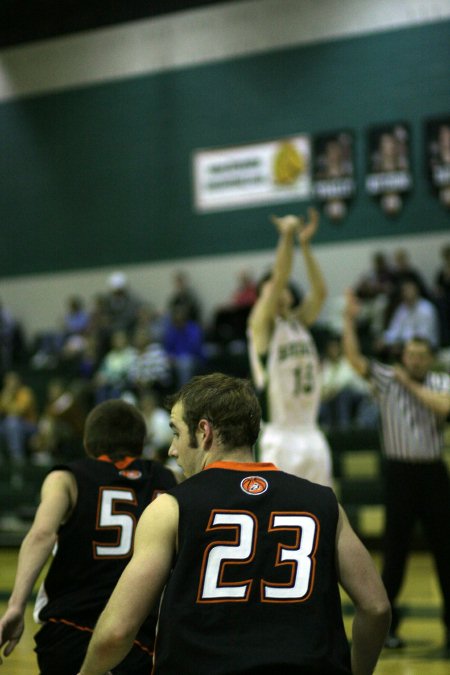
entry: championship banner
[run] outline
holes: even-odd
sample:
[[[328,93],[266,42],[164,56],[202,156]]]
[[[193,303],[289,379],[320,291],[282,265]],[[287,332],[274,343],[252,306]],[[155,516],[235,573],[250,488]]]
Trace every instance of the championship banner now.
[[[204,212],[291,201],[308,200],[311,194],[310,157],[311,153],[309,136],[305,134],[290,138],[255,144],[224,148],[200,150],[194,153],[193,162],[194,188],[194,202],[196,210]]]
[[[315,196],[323,206],[324,213],[333,221],[340,221],[346,216],[349,204],[355,194],[353,144],[353,135],[347,129],[334,133],[321,134],[314,137],[313,148],[313,169],[314,191]]]
[[[450,210],[450,116],[443,118],[428,120],[425,125],[426,161],[426,167],[427,173],[433,192],[438,198],[442,205]]]
[[[409,125],[402,122],[375,128],[369,130],[367,139],[368,149],[368,163],[366,181],[366,187],[367,193],[378,199],[381,207],[386,214],[395,215],[401,211],[405,194],[412,189],[412,180],[410,154],[410,136]]]

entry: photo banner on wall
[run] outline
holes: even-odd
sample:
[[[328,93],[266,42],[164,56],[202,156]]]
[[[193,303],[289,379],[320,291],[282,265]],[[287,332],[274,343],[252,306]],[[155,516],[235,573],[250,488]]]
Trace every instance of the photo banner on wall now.
[[[316,135],[313,140],[313,183],[314,195],[323,207],[324,212],[332,221],[341,221],[346,215],[351,201],[355,194],[354,165],[354,138],[352,133],[346,130],[342,130],[337,132],[320,134]]]
[[[230,147],[198,150],[193,155],[194,206],[197,211],[208,212],[292,201],[308,200],[311,196],[311,145],[309,135],[303,134],[294,137],[253,144]]]
[[[410,133],[409,124],[402,122],[370,128],[367,133],[367,165],[366,188],[367,193],[377,199],[384,212],[389,215],[395,215],[401,211],[406,196],[412,187],[412,180],[410,154]]]
[[[447,209],[450,209],[450,115],[445,117],[427,120],[425,123],[425,147],[426,169],[428,178],[433,192]]]

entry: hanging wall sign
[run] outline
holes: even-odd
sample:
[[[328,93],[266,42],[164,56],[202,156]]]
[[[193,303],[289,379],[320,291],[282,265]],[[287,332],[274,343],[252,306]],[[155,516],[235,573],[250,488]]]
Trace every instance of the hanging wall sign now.
[[[401,122],[370,129],[367,134],[367,166],[366,187],[367,193],[377,199],[384,212],[389,215],[395,215],[401,211],[406,196],[412,187],[412,180],[410,156],[410,133],[408,124]]]
[[[299,135],[291,138],[275,140],[254,144],[195,151],[193,159],[194,193],[195,210],[207,212],[266,204],[309,199],[311,195],[310,146],[310,139],[308,135]]]
[[[353,135],[348,131],[343,130],[335,133],[320,134],[314,137],[313,146],[313,175],[314,195],[323,206],[324,213],[333,221],[340,221],[346,216],[349,205],[354,196],[355,191],[353,147]]]
[[[433,193],[437,196],[442,204],[448,209],[450,209],[450,115],[444,118],[428,120],[425,124],[425,142],[426,146],[425,150],[426,166],[427,173]]]

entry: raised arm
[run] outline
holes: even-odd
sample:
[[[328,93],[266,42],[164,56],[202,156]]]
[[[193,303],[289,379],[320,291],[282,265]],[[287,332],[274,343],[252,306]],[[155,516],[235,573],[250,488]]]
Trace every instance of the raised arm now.
[[[178,504],[172,496],[163,493],[144,512],[139,520],[136,532],[133,557],[120,577],[119,581],[97,623],[84,661],[79,675],[103,675],[123,660],[130,650],[138,630],[150,611],[157,603],[170,572],[175,551],[178,526]]]
[[[355,612],[352,627],[352,643],[351,658],[353,675],[371,675],[374,671],[387,634],[389,629],[391,618],[391,609],[383,583],[370,555],[352,529],[343,508],[339,505],[339,519],[336,544],[338,577],[340,583],[354,604]]]
[[[42,486],[40,503],[31,528],[21,544],[14,586],[8,602],[8,607],[0,622],[0,648],[6,645],[3,656],[9,656],[19,641],[24,629],[24,616],[27,602],[35,584],[57,540],[57,533],[61,524],[67,517],[76,498],[76,483],[71,473],[64,471],[54,471],[47,476]]]
[[[319,212],[313,208],[308,209],[308,222],[302,223],[298,233],[298,237],[306,269],[306,273],[309,281],[309,289],[298,311],[299,319],[308,326],[315,322],[321,311],[327,295],[327,290],[325,281],[320,267],[311,249],[311,241],[318,228],[319,222]]]
[[[271,276],[263,286],[259,296],[253,307],[249,317],[249,326],[252,332],[258,352],[264,352],[267,347],[273,322],[277,311],[277,303],[290,277],[293,259],[295,234],[301,223],[301,219],[293,214],[282,217],[272,216],[272,221],[278,229],[279,236],[274,265]]]
[[[355,326],[355,319],[359,311],[359,306],[356,298],[351,290],[346,291],[346,302],[344,311],[343,332],[342,341],[345,355],[356,372],[363,377],[368,377],[369,371],[369,361],[361,352],[358,338]]]

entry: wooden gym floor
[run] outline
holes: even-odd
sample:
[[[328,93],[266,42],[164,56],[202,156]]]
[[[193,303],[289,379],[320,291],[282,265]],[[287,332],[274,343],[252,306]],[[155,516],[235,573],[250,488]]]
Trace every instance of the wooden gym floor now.
[[[428,553],[414,553],[410,559],[406,577],[399,602],[405,611],[405,618],[401,626],[400,635],[406,640],[406,647],[401,650],[384,650],[375,675],[450,675],[450,661],[441,659],[441,649],[444,638],[444,632],[440,617],[440,598],[432,561]],[[32,603],[27,610],[26,629],[21,641],[13,653],[0,668],[0,675],[39,675],[33,651],[33,636],[36,631],[36,626],[32,618]],[[0,615],[4,611],[7,598],[13,582],[17,556],[17,549],[0,549]],[[351,606],[347,598],[343,595],[343,605],[346,628],[350,636],[351,614]],[[373,555],[378,566],[380,562],[379,555]]]

